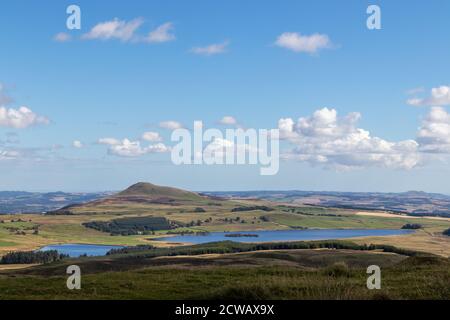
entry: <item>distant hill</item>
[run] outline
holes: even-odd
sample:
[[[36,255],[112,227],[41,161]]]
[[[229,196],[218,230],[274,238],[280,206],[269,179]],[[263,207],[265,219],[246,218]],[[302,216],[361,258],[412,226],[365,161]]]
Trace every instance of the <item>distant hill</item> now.
[[[196,193],[171,187],[160,186],[144,182],[140,182],[133,185],[121,192],[100,201],[105,201],[110,203],[115,202],[134,202],[156,204],[185,204],[186,202],[191,203],[202,202],[209,197],[200,195]]]
[[[32,213],[51,212],[51,214],[66,214],[93,213],[136,214],[153,212],[157,207],[166,210],[168,206],[186,206],[185,210],[201,210],[196,207],[221,206],[233,206],[225,200],[232,198],[263,200],[301,205],[342,208],[364,210],[382,210],[416,216],[437,216],[450,217],[450,196],[446,195],[419,191],[411,191],[400,193],[351,192],[284,191],[203,192],[201,194],[180,189],[143,182],[139,182],[118,193],[105,192],[101,193],[66,193],[62,192],[44,193],[37,193],[9,191],[0,192],[0,213]]]
[[[71,205],[55,211],[49,214],[71,214],[95,212],[115,212],[119,211],[128,213],[132,211],[137,212],[137,210],[149,210],[159,205],[168,205],[172,206],[189,205],[201,205],[213,200],[211,197],[184,190],[171,187],[160,186],[144,182],[139,182],[122,191],[110,196],[90,202],[77,205]]]
[[[0,191],[0,214],[36,213],[40,213],[55,210],[73,204],[78,204],[93,201],[111,195],[111,192],[85,193],[52,192],[48,193],[13,191]]]
[[[203,199],[205,198],[193,192],[188,191],[171,187],[160,186],[149,183],[144,182],[140,182],[133,185],[121,192],[120,192],[112,197],[117,198],[128,198],[132,199],[134,197],[153,199],[164,198],[170,198],[175,200],[196,199]]]
[[[403,214],[407,214],[413,216],[435,216],[450,217],[450,196],[442,194],[432,193],[428,193],[420,191],[411,191],[400,193],[357,192],[333,192],[299,191],[294,190],[290,191],[260,191],[226,192],[206,192],[211,196],[218,196],[227,198],[254,199],[265,200],[302,205],[341,208],[363,210],[380,210]]]

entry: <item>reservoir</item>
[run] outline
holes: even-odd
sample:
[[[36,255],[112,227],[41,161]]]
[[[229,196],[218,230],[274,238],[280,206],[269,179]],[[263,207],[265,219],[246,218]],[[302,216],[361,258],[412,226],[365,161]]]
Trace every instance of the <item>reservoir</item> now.
[[[83,255],[92,256],[102,256],[106,255],[106,253],[112,249],[116,249],[123,248],[120,246],[103,245],[81,244],[62,244],[58,245],[52,245],[46,246],[40,249],[40,251],[45,251],[56,250],[61,254],[65,254],[71,257],[79,257]]]
[[[309,229],[307,230],[278,230],[256,231],[222,232],[216,232],[196,234],[190,234],[161,237],[153,240],[175,243],[185,243],[198,244],[221,241],[230,241],[250,243],[261,242],[307,241],[318,240],[327,240],[374,236],[388,236],[409,234],[413,232],[412,230],[396,229]],[[61,244],[46,246],[40,249],[41,251],[56,250],[60,253],[68,255],[71,257],[79,257],[83,255],[92,256],[104,256],[112,249],[116,249],[123,248],[120,246],[84,244]]]

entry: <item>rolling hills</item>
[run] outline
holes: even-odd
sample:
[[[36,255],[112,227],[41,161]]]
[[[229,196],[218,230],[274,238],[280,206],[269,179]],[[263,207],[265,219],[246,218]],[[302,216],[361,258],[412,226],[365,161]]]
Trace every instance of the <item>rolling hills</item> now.
[[[80,193],[62,192],[50,192],[46,193],[15,191],[0,191],[0,214],[40,213],[59,209],[60,208],[75,203],[84,203],[100,199],[108,196],[112,194],[111,192]]]
[[[291,190],[293,191],[253,191],[231,192],[207,192],[208,195],[229,198],[237,198],[258,199],[285,203],[289,203],[295,205],[305,205],[332,208],[337,208],[361,210],[376,210],[385,211],[414,216],[433,216],[450,217],[450,196],[442,194],[413,191],[397,193],[363,192],[303,191]]]

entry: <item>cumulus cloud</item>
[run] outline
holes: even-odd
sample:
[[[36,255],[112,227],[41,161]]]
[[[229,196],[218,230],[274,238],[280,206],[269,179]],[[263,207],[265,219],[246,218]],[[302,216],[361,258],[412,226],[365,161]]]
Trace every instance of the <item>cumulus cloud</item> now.
[[[232,141],[226,139],[220,138],[216,138],[206,146],[203,151],[203,160],[206,162],[220,164],[225,162],[225,158],[227,154],[232,154],[235,156],[244,156],[252,154],[253,155],[257,155],[259,149],[247,143],[236,143]],[[195,156],[200,156],[199,154]]]
[[[280,135],[280,139],[287,139],[294,138],[298,135],[297,134],[294,130],[295,123],[293,119],[289,118],[281,118],[278,122],[278,126]]]
[[[450,115],[443,107],[432,107],[427,117],[423,120],[418,132],[417,139],[420,146],[420,150],[423,152],[436,153],[450,153]]]
[[[99,138],[97,142],[98,144],[109,145],[117,145],[121,143],[120,140],[113,138]]]
[[[114,155],[125,157],[135,157],[140,156],[146,153],[145,149],[141,147],[140,142],[138,141],[131,141],[127,139],[124,139],[118,144],[111,145],[109,149],[108,148],[108,153]]]
[[[441,106],[450,105],[450,86],[439,86],[441,87],[432,88],[430,96],[425,98],[416,98],[408,99],[407,102],[409,105],[416,106]]]
[[[157,132],[144,132],[142,136],[142,140],[143,140],[151,142],[158,142],[163,140],[159,133]]]
[[[57,33],[53,38],[54,41],[59,42],[67,42],[71,40],[71,35],[67,33],[63,32],[59,32],[61,33]]]
[[[158,144],[151,145],[146,147],[145,149],[147,152],[148,153],[163,153],[170,152],[171,150],[171,148],[162,143],[156,143]]]
[[[77,140],[73,141],[72,145],[75,149],[76,148],[80,149],[84,147],[83,143],[81,141]]]
[[[141,145],[140,141],[132,141],[128,139],[119,140],[112,138],[101,138],[98,142],[109,146],[108,150],[108,154],[123,157],[138,157],[146,154],[153,153],[162,153],[169,152],[171,149],[162,143],[151,145],[145,147]]]
[[[322,49],[331,48],[332,44],[328,36],[324,34],[320,34],[316,33],[311,35],[303,35],[299,33],[293,32],[285,32],[279,36],[275,42],[277,46],[300,53],[301,52],[308,53],[312,54],[317,52]]]
[[[219,119],[219,123],[223,125],[229,125],[233,126],[238,125],[238,121],[235,118],[231,116],[224,116],[220,121]]]
[[[299,118],[297,122],[289,118],[279,120],[280,137],[289,141],[296,146],[282,156],[287,159],[293,159],[341,169],[361,168],[371,166],[411,169],[420,163],[420,156],[418,152],[418,143],[412,139],[398,142],[391,142],[371,135],[369,131],[356,127],[361,115],[357,113],[351,113],[344,117],[339,117],[335,109],[324,108],[314,112],[313,116]]]
[[[25,128],[36,125],[40,125],[40,124],[44,125],[49,124],[49,120],[46,117],[35,114],[33,111],[26,107],[23,106],[18,109],[14,109],[10,108],[8,109],[4,107],[0,107],[0,127],[7,127],[19,129]]]
[[[165,122],[160,122],[159,125],[162,128],[170,130],[174,130],[178,129],[183,128],[182,124],[180,122],[174,121],[163,121]]]
[[[108,40],[115,39],[124,42],[135,42],[158,43],[162,43],[172,41],[176,39],[173,33],[174,28],[173,23],[169,22],[163,24],[159,26],[154,30],[145,35],[141,35],[137,34],[138,29],[142,26],[144,22],[140,17],[129,21],[122,20],[115,18],[116,19],[96,24],[89,32],[82,35],[82,39],[91,40],[99,39],[100,40]],[[63,34],[60,38],[65,40]]]
[[[113,20],[100,23],[96,25],[87,33],[82,36],[83,39],[92,40],[96,39],[105,40],[116,39],[121,41],[126,42],[130,41],[134,39],[135,33],[139,27],[143,24],[143,20],[139,18],[130,21],[120,20],[117,18],[113,19]]]
[[[225,42],[210,45],[202,47],[195,47],[191,49],[191,52],[195,54],[209,56],[218,54],[225,53],[229,44],[229,41],[223,41]]]
[[[176,39],[175,35],[172,32],[174,28],[173,23],[169,22],[168,22],[161,25],[154,30],[149,33],[148,36],[143,39],[145,42],[154,43],[162,43],[172,41]]]
[[[18,129],[21,129],[36,125],[45,124],[49,124],[50,121],[46,117],[38,115],[31,110],[27,107],[23,106],[17,109],[11,108],[6,108],[5,106],[12,102],[12,99],[6,92],[5,86],[0,82],[0,127],[6,127]]]

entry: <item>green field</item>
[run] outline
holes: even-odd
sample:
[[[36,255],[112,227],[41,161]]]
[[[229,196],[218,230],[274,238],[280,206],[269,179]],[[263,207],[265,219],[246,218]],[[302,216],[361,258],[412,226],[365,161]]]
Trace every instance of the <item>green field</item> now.
[[[385,229],[389,228],[396,229],[400,228],[407,223],[417,223],[421,224],[426,228],[441,227],[450,223],[448,222],[437,220],[433,220],[426,218],[405,218],[401,217],[397,218],[388,218],[372,216],[361,216],[353,214],[345,214],[337,216],[304,215],[300,214],[282,213],[266,214],[270,221],[283,225],[293,227],[322,228],[326,229],[339,228],[357,228],[380,229]],[[332,208],[329,212],[333,212]]]
[[[160,246],[165,244],[158,242],[151,241],[152,238],[171,232],[191,231],[196,232],[269,230],[279,230],[295,228],[361,228],[398,229],[407,223],[421,223],[424,228],[411,235],[399,237],[388,237],[376,239],[370,241],[389,240],[391,244],[406,248],[412,249],[419,245],[420,249],[444,256],[450,256],[450,238],[438,236],[446,229],[450,227],[450,220],[439,220],[427,218],[415,218],[395,216],[385,217],[357,215],[355,211],[329,208],[305,207],[295,208],[295,213],[285,212],[291,208],[272,204],[273,211],[257,210],[232,212],[234,208],[253,205],[268,205],[268,202],[246,201],[222,201],[220,207],[215,201],[201,207],[206,212],[196,212],[197,204],[179,206],[131,204],[127,206],[107,204],[91,207],[77,208],[77,213],[73,215],[25,215],[3,216],[4,223],[0,223],[0,255],[13,250],[33,250],[45,245],[63,243],[76,243],[122,245],[152,244]],[[95,221],[106,224],[123,219],[151,219],[163,217],[177,225],[186,226],[170,230],[157,230],[151,233],[123,236],[111,236],[109,232],[104,232],[85,227],[83,224]],[[37,228],[39,233],[35,234],[33,228]]]

